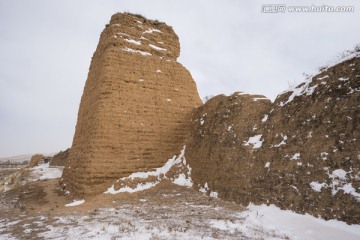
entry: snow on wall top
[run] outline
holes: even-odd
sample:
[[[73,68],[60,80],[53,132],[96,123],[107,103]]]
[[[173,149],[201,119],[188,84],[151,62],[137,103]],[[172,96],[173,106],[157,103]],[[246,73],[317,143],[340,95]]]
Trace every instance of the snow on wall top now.
[[[328,66],[321,67],[319,71],[312,74],[306,77],[306,79],[300,84],[295,87],[289,89],[280,94],[279,96],[286,93],[291,92],[291,94],[287,99],[287,101],[279,103],[279,106],[283,106],[291,102],[296,96],[307,95],[312,95],[318,86],[318,84],[312,84],[313,82],[313,78],[320,74],[337,65],[351,59],[360,57],[360,45],[357,45],[354,50],[349,50],[344,52],[341,56],[341,57],[331,61],[326,65]],[[322,78],[317,78],[318,80],[322,80],[327,78],[329,77],[325,76]],[[346,79],[341,81],[345,81],[349,80],[345,78]]]
[[[102,34],[101,38],[106,40],[102,42],[104,51],[108,47],[114,47],[123,51],[135,54],[140,54],[144,56],[155,56],[170,60],[175,60],[179,57],[180,51],[180,45],[178,37],[171,27],[163,23],[156,20],[148,20],[140,15],[125,13],[119,13],[112,16],[110,23],[106,25],[106,28]]]

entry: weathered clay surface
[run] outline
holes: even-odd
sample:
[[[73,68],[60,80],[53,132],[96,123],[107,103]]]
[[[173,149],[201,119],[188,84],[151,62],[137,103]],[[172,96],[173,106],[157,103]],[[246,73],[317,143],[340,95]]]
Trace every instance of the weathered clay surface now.
[[[256,156],[250,147],[243,146],[244,140],[249,136],[256,135],[257,131],[256,127],[260,126],[262,117],[269,112],[271,105],[271,101],[263,96],[235,93],[229,97],[221,95],[215,97],[211,99],[194,114],[194,122],[191,136],[187,142],[186,157],[192,168],[192,177],[195,183],[203,186],[207,182],[211,188],[219,192],[220,196],[226,199],[232,200],[236,200],[239,191],[245,195],[248,194],[252,179],[243,173],[245,172],[249,174],[252,169],[259,169],[262,173],[263,169],[263,165],[254,159]]]
[[[61,151],[53,156],[50,161],[49,165],[52,166],[65,166],[67,161],[70,150],[70,148],[69,148],[64,151]]]
[[[138,171],[148,171],[161,166],[171,157],[181,149],[189,132],[193,109],[201,105],[201,101],[198,95],[195,84],[190,74],[180,63],[176,62],[180,52],[180,46],[178,38],[172,28],[161,22],[148,20],[139,15],[125,14],[119,14],[112,15],[111,21],[102,33],[97,49],[93,56],[78,115],[78,120],[72,146],[62,179],[62,184],[72,193],[79,196],[102,193],[110,186],[114,180]]]
[[[32,156],[30,161],[29,164],[29,168],[32,168],[37,166],[41,164],[48,163],[50,161],[51,157],[42,155],[43,154],[36,154]]]
[[[193,169],[192,176],[196,186],[200,188],[207,184],[210,189],[219,193],[221,198],[245,204],[249,202],[275,204],[280,207],[329,219],[337,219],[351,223],[360,223],[360,124],[360,57],[358,52],[354,57],[326,69],[291,91],[281,94],[272,104],[255,96],[235,94],[229,97],[219,96],[211,99],[194,114],[192,134],[187,143],[186,159]]]

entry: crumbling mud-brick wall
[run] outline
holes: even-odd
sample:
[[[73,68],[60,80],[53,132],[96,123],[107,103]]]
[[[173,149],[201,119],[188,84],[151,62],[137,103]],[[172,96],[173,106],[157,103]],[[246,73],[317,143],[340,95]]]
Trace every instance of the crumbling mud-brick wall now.
[[[112,16],[111,20],[102,33],[96,51],[93,56],[88,76],[81,101],[76,129],[68,161],[65,167],[61,182],[65,188],[75,195],[81,196],[102,193],[110,186],[114,180],[138,171],[147,171],[161,166],[171,157],[181,149],[189,132],[193,110],[202,104],[197,91],[196,85],[187,69],[177,62],[180,52],[179,40],[172,28],[163,23],[146,19],[140,15],[124,14],[119,13]]]

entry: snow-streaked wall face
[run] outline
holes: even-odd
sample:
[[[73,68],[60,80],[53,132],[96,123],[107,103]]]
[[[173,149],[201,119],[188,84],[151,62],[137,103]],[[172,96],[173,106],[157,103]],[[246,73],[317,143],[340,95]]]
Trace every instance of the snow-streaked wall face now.
[[[316,75],[308,77],[305,82],[279,95],[273,103],[254,101],[254,96],[235,94],[229,97],[219,96],[209,100],[194,114],[192,134],[187,144],[186,158],[192,168],[192,175],[194,186],[201,188],[206,183],[209,189],[219,193],[219,197],[244,204],[253,203],[270,203],[302,213],[306,212],[327,219],[337,219],[351,223],[360,224],[360,149],[360,111],[360,49],[355,49],[338,61],[326,67]]]

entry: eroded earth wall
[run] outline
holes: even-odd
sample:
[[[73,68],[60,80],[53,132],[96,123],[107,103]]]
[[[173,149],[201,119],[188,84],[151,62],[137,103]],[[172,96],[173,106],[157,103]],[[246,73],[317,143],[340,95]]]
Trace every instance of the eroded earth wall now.
[[[112,16],[111,20],[102,33],[96,51],[93,56],[79,110],[76,130],[66,166],[61,181],[64,188],[73,194],[79,196],[98,194],[107,190],[114,180],[139,171],[148,171],[161,166],[170,158],[181,150],[189,133],[191,121],[191,115],[194,109],[202,104],[197,92],[196,86],[190,74],[177,60],[180,53],[180,47],[179,40],[172,28],[163,23],[146,19],[140,15],[124,14],[119,13]]]
[[[323,69],[319,74],[309,78],[302,84],[278,96],[274,103],[261,97],[236,93],[230,97],[218,96],[211,99],[196,111],[193,118],[192,134],[187,143],[186,158],[192,169],[192,176],[196,187],[217,192],[221,198],[244,204],[251,202],[258,204],[275,204],[281,208],[293,210],[300,213],[307,213],[327,219],[337,219],[351,223],[360,223],[360,80],[360,52],[351,53],[337,64]]]

